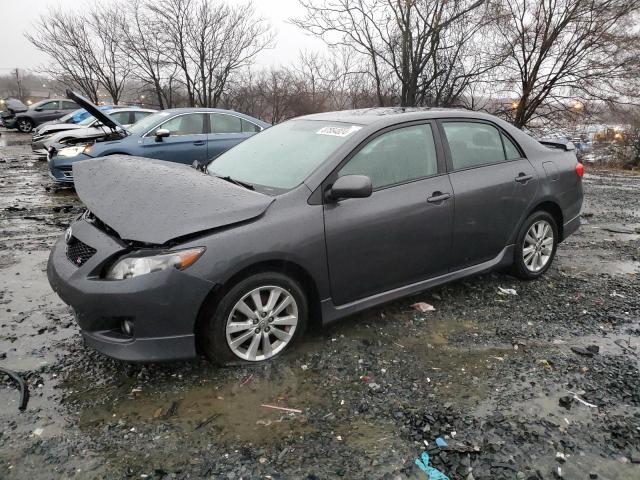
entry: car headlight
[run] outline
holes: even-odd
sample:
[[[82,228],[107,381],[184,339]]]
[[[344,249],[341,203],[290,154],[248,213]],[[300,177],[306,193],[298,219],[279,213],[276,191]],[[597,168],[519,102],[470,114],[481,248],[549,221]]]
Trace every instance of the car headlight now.
[[[71,146],[62,148],[58,151],[57,155],[61,157],[74,157],[84,153],[88,153],[91,149],[91,145],[78,145],[76,146]]]
[[[121,280],[135,277],[171,268],[182,270],[193,264],[204,252],[206,248],[196,248],[155,254],[148,252],[137,252],[122,258],[115,263],[107,272],[106,278],[110,280]]]

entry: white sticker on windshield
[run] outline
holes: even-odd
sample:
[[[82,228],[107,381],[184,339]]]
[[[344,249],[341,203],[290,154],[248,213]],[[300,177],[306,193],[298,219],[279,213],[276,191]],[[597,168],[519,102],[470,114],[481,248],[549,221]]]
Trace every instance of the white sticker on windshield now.
[[[352,133],[361,129],[362,127],[353,125],[349,127],[331,126],[324,127],[317,131],[316,134],[325,135],[337,136],[341,137],[345,137]]]

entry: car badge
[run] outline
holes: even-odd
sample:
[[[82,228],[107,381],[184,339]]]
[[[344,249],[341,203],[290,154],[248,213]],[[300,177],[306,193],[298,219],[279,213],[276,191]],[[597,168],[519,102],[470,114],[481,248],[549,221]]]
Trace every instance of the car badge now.
[[[72,228],[70,227],[66,230],[64,238],[65,239],[65,243],[68,244],[71,242],[72,236],[73,235]]]

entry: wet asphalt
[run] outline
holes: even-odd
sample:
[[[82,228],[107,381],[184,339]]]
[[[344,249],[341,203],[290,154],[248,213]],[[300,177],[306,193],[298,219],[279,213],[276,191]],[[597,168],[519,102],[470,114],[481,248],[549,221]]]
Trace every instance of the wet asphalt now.
[[[481,275],[373,309],[324,329],[315,329],[291,352],[273,362],[255,367],[219,368],[202,359],[162,365],[127,365],[104,357],[84,346],[71,312],[48,287],[45,272],[49,247],[83,208],[72,189],[57,188],[47,177],[46,163],[30,155],[29,136],[0,131],[0,366],[17,371],[27,380],[31,395],[26,411],[18,411],[19,393],[6,376],[0,377],[0,479],[99,478],[205,478],[412,479],[427,478],[414,461],[427,451],[431,465],[452,479],[640,479],[640,198],[640,175],[589,169],[585,179],[584,225],[578,233],[559,246],[557,260],[543,279],[526,283],[500,272]],[[417,301],[433,304],[435,311],[420,313],[410,306]],[[516,290],[517,295],[500,294],[499,287]]]

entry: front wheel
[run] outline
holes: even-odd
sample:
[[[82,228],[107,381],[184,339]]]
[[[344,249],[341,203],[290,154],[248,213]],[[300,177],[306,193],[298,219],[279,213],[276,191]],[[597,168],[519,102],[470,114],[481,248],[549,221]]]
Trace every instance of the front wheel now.
[[[530,215],[523,224],[516,240],[516,248],[513,269],[515,276],[525,280],[535,280],[545,273],[550,266],[556,253],[558,238],[558,229],[554,219],[547,211],[537,211]]]
[[[306,297],[298,282],[285,275],[275,272],[267,272],[253,275],[239,282],[224,295],[213,312],[206,321],[202,340],[205,355],[210,359],[222,365],[263,362],[277,356],[287,349],[301,337],[307,324],[308,310]]]
[[[33,130],[34,126],[33,122],[30,119],[26,118],[20,118],[17,122],[17,128],[20,132],[25,133],[29,133]]]

